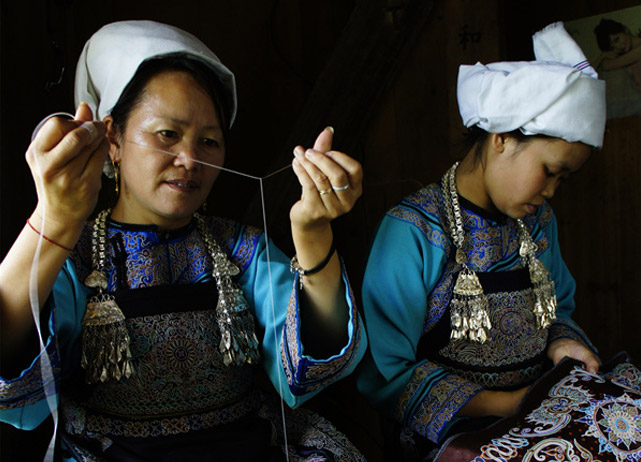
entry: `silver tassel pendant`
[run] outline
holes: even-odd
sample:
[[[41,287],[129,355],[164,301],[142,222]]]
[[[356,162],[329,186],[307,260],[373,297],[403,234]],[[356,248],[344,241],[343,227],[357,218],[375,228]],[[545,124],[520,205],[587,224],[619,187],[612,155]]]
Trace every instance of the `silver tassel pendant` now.
[[[521,256],[527,259],[530,278],[533,286],[534,300],[533,312],[536,316],[538,328],[543,329],[549,327],[556,318],[557,299],[555,293],[555,285],[549,276],[549,272],[543,263],[535,256],[536,245],[530,240],[524,239],[521,246],[520,251]]]
[[[134,371],[129,345],[130,339],[126,326],[124,314],[117,304],[113,295],[104,293],[108,286],[108,279],[104,269],[106,257],[106,220],[112,210],[106,209],[99,213],[94,224],[92,239],[92,256],[93,270],[85,280],[85,285],[99,292],[88,300],[82,323],[82,343],[81,366],[86,370],[86,382],[90,384],[114,379],[118,381],[122,378],[130,378]]]
[[[212,274],[215,278],[218,291],[218,301],[216,309],[216,318],[221,337],[219,348],[225,366],[241,366],[245,364],[257,364],[260,358],[259,345],[255,332],[254,318],[242,291],[233,281],[231,277],[239,275],[240,271],[226,256],[207,228],[203,218],[199,214],[194,215],[200,233],[212,258]]]
[[[247,302],[240,290],[232,287],[220,292],[217,308],[217,321],[221,334],[219,349],[223,357],[223,363],[227,366],[233,365],[238,366],[245,364],[257,364],[260,357],[258,347],[258,341],[255,333],[253,316],[248,308]]]
[[[105,382],[111,379],[119,380],[124,377],[129,378],[133,372],[133,366],[129,347],[130,339],[126,327],[124,314],[118,306],[113,296],[101,292],[89,299],[83,320],[81,365],[86,371],[86,379],[87,383]]]
[[[473,342],[484,343],[488,338],[489,330],[492,328],[488,312],[489,305],[477,275],[466,266],[468,265],[464,265],[458,276],[453,291],[452,300],[450,304],[451,331],[450,338],[455,341],[463,339],[468,339]]]

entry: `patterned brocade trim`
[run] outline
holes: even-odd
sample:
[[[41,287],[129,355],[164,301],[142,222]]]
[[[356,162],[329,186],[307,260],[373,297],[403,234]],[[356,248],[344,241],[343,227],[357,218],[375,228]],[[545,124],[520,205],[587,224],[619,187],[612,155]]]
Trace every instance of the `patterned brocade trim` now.
[[[88,432],[96,434],[126,437],[153,437],[175,435],[209,428],[219,425],[233,422],[260,408],[260,397],[257,391],[253,391],[238,401],[221,408],[185,415],[160,417],[152,419],[129,419],[93,413],[69,399],[62,401],[62,413],[64,421],[65,429],[69,434],[81,436]]]
[[[47,398],[43,389],[50,384],[43,384],[41,372],[41,358],[39,358],[19,377],[12,380],[0,380],[0,410],[12,409],[19,408],[34,404]],[[56,342],[53,337],[48,343],[46,347],[46,351],[49,356],[52,368],[52,372],[56,386],[56,390],[59,382],[61,373],[59,356]]]
[[[299,396],[320,389],[339,379],[345,370],[349,369],[356,358],[355,354],[358,350],[361,340],[361,326],[351,286],[349,285],[349,298],[352,305],[350,317],[353,321],[353,336],[343,353],[330,360],[315,360],[303,355],[300,337],[300,324],[298,294],[298,282],[296,278],[289,303],[286,320],[281,339],[281,359],[290,390],[294,396]],[[343,264],[341,259],[341,267],[344,271]]]
[[[187,228],[184,233],[168,239],[161,238],[153,228],[145,229],[128,228],[126,224],[119,227],[113,225],[108,228],[107,262],[106,270],[109,276],[109,285],[108,290],[112,291],[119,287],[119,281],[126,277],[128,288],[135,288],[155,286],[169,284],[180,284],[196,282],[211,273],[211,263],[200,236],[195,227]],[[258,242],[262,234],[259,229],[242,225],[232,220],[215,217],[206,217],[206,223],[215,239],[232,261],[244,273],[255,255]],[[80,280],[84,280],[91,270],[91,243],[92,225],[87,223],[71,257],[78,271]],[[114,246],[121,246],[128,256],[123,260],[122,251],[116,252]],[[118,271],[124,273],[119,276]]]
[[[577,341],[585,345],[594,352],[596,353],[597,349],[592,344],[587,337],[587,336],[573,321],[560,318],[556,318],[558,319],[550,326],[548,336],[548,345],[557,340],[563,338],[569,338]]]
[[[248,226],[242,226],[239,234],[235,240],[235,247],[229,249],[234,252],[231,256],[231,260],[240,268],[241,272],[245,272],[250,263],[253,259],[262,233],[260,229]]]
[[[448,235],[444,231],[446,225],[440,221],[440,217],[446,216],[444,210],[442,197],[439,197],[440,188],[435,188],[431,185],[405,198],[401,203],[390,210],[388,215],[411,224],[420,230],[431,244],[443,250],[448,254],[450,253],[451,243]]]
[[[460,267],[454,262],[454,255],[449,236],[445,230],[448,226],[441,221],[446,215],[444,199],[440,185],[432,184],[407,197],[398,205],[389,211],[388,215],[416,227],[431,245],[442,250],[449,258],[440,278],[428,298],[428,309],[424,324],[424,331],[429,331],[443,315],[450,301],[453,283]],[[502,271],[522,266],[518,253],[518,245],[519,241],[516,227],[512,221],[500,224],[482,216],[464,207],[463,211],[464,227],[467,238],[464,250],[473,271]],[[533,239],[537,245],[537,255],[541,255],[550,245],[544,232],[553,220],[553,213],[549,204],[544,203],[536,215],[528,215],[524,219],[527,228],[531,231]]]
[[[470,398],[484,388],[455,375],[449,374],[437,365],[433,363],[424,363],[416,368],[397,404],[396,413],[397,420],[404,422],[417,432],[434,442],[438,442],[440,433],[460,409],[468,402]],[[418,403],[413,402],[420,399]]]
[[[504,261],[513,255],[515,262],[519,259],[518,254],[519,239],[515,223],[511,220],[506,223],[499,223],[478,214],[473,210],[463,207],[463,219],[467,245],[464,250],[474,271],[491,271],[494,264]],[[446,255],[452,255],[452,245],[447,231],[447,223],[441,221],[447,216],[444,200],[440,186],[433,184],[407,197],[398,205],[389,211],[388,215],[413,225],[422,232],[430,244],[445,251]],[[543,203],[536,215],[527,215],[523,220],[527,228],[531,230],[533,239],[538,246],[537,255],[541,254],[550,247],[544,232],[553,220],[553,212],[549,204]]]
[[[456,370],[455,373],[464,379],[474,383],[483,388],[496,388],[502,384],[525,384],[533,382],[545,372],[544,364],[540,363],[529,367],[511,371],[486,372],[472,371]]]

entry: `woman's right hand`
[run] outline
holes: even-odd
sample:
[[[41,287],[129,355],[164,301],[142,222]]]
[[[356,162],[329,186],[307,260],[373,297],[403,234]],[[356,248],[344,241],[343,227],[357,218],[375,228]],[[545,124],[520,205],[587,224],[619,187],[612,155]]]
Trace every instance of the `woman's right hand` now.
[[[40,235],[46,236],[38,262],[37,283],[39,306],[43,306],[68,255],[77,242],[86,219],[95,207],[100,187],[100,175],[109,149],[104,123],[91,121],[92,113],[87,104],[80,104],[73,121],[55,116],[44,124],[27,150],[26,157],[36,184],[38,199],[38,204],[30,219],[30,225],[26,224],[0,265],[0,347],[7,357],[18,357],[26,341],[31,341],[34,330],[32,313],[31,271]]]
[[[105,123],[92,120],[92,112],[86,104],[80,103],[73,120],[57,117],[48,120],[39,131],[27,150],[26,157],[34,179],[38,197],[38,204],[31,220],[34,225],[39,224],[45,212],[46,235],[69,247],[73,247],[76,243],[67,241],[73,237],[64,231],[78,232],[96,204],[101,183],[101,174],[109,149]]]
[[[530,387],[529,386],[513,391],[498,391],[484,390],[475,395],[459,412],[459,416],[480,417],[488,416],[509,417],[515,415],[522,401]]]

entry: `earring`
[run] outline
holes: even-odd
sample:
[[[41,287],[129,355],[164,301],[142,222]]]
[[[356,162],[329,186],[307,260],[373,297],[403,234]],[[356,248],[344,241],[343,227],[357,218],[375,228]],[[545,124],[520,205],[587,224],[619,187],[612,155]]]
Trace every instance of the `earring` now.
[[[207,207],[207,203],[208,202],[204,201],[201,207],[201,209],[204,215],[205,213],[206,215]]]
[[[119,162],[116,162],[112,161],[112,165],[114,172],[115,189],[116,195],[119,195],[119,179],[120,175],[119,166]]]

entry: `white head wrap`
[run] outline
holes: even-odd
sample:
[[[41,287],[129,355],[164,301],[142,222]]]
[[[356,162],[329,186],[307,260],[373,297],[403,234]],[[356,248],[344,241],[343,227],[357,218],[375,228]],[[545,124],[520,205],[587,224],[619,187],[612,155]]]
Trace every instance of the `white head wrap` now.
[[[519,128],[526,135],[540,134],[561,138],[570,142],[579,141],[598,148],[602,146],[606,117],[605,84],[589,64],[580,48],[567,32],[560,21],[548,26],[533,36],[534,49],[536,60],[529,62],[501,62],[489,64],[462,65],[459,70],[457,95],[460,113],[465,127],[478,126],[489,133],[506,133]]]
[[[86,43],[78,62],[75,81],[75,103],[77,107],[80,102],[86,102],[92,109],[95,119],[101,120],[110,113],[121,94],[136,72],[140,64],[148,59],[177,52],[184,53],[203,62],[211,68],[219,79],[224,93],[220,97],[225,107],[229,127],[233,123],[236,113],[237,101],[234,75],[222,63],[212,51],[193,35],[174,27],[151,21],[123,21],[106,25],[97,31]]]

